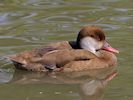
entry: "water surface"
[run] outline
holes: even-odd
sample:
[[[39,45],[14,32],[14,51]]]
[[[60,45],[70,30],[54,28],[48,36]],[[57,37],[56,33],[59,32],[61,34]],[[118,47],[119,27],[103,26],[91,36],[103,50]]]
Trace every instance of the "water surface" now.
[[[73,81],[61,81],[48,77],[43,74],[33,73],[27,73],[23,71],[15,71],[13,66],[10,61],[4,59],[4,57],[10,55],[15,54],[21,52],[25,50],[30,50],[38,47],[43,44],[65,40],[74,40],[78,31],[79,31],[82,26],[87,25],[95,25],[101,27],[105,30],[108,41],[110,42],[112,46],[118,48],[120,51],[118,58],[119,63],[117,68],[120,74],[110,82],[105,88],[101,89],[98,95],[94,93],[97,98],[89,97],[88,96],[89,100],[132,100],[133,96],[133,77],[132,73],[133,73],[132,67],[133,63],[133,45],[133,5],[132,0],[4,0],[0,2],[0,69],[0,96],[2,100],[46,100],[81,100],[85,97],[82,93],[81,87],[84,87],[84,85],[80,85],[77,83],[73,83]],[[87,85],[91,86],[94,81],[98,87],[100,80],[88,78]]]

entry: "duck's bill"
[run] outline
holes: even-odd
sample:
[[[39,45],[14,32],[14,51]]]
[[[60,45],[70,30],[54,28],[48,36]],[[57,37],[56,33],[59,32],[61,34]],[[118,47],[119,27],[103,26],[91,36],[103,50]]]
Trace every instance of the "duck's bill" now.
[[[103,48],[104,50],[114,53],[118,53],[120,52],[116,49],[110,46],[109,43],[105,42]]]

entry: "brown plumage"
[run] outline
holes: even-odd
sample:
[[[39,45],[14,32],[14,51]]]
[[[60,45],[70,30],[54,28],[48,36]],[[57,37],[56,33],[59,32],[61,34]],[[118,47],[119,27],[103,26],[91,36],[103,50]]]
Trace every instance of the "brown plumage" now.
[[[105,36],[103,30],[97,27],[93,26],[84,26],[80,31],[77,38],[77,41],[69,41],[71,42],[65,41],[51,44],[41,48],[30,51],[26,51],[16,55],[10,57],[10,60],[13,61],[14,64],[16,68],[21,69],[36,71],[43,71],[43,72],[51,70],[54,71],[57,69],[63,68],[62,72],[66,72],[81,71],[85,70],[94,69],[103,68],[111,66],[116,65],[117,61],[116,57],[113,52],[118,52],[117,50],[111,51],[112,50],[108,51],[102,50],[105,46],[104,47],[105,42],[107,44],[105,40]],[[84,40],[87,36],[87,40],[88,41]],[[89,42],[93,42],[91,43],[89,45]],[[94,51],[90,51],[93,50],[94,48]],[[81,42],[82,40],[82,44]],[[83,43],[83,47],[82,45]]]

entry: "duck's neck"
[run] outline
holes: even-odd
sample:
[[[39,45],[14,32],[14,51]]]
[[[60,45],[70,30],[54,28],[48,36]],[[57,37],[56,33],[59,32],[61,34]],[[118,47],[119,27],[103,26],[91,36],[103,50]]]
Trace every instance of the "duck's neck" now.
[[[70,46],[74,49],[81,49],[79,45],[78,45],[76,41],[69,41]]]
[[[93,53],[96,54],[96,50],[92,47],[84,48],[85,47],[81,48],[83,47],[78,43],[80,42],[73,41],[69,41],[69,43],[73,49],[84,49]]]

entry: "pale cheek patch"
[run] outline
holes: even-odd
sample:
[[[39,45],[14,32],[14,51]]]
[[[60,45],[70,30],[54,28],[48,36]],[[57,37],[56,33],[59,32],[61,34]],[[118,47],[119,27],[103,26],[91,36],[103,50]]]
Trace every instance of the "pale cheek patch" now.
[[[102,43],[100,43],[93,38],[91,37],[86,37],[82,39],[81,39],[80,43],[81,47],[82,48],[91,52],[95,53],[98,48],[99,50],[102,46]]]

